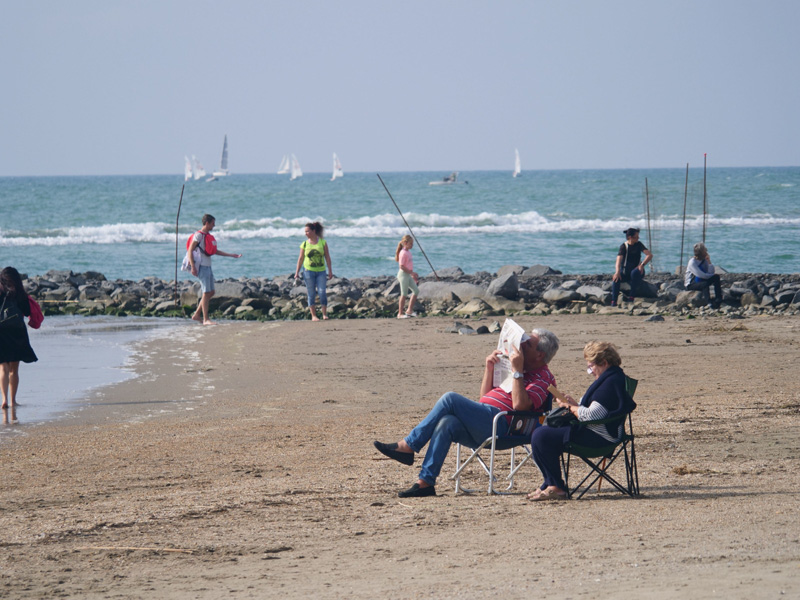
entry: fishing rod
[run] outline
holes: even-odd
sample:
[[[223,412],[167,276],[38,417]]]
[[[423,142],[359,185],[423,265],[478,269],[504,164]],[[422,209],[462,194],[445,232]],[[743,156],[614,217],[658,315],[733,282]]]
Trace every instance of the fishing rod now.
[[[684,240],[686,216],[686,212],[688,191],[689,163],[686,166],[685,187],[684,191],[683,214],[681,242],[681,256],[677,274],[682,274],[684,268],[683,256],[684,258]]]
[[[183,183],[181,191],[176,219],[176,227],[175,258],[175,277],[174,281],[175,287],[173,300],[177,302],[178,296],[178,291],[177,293],[178,285],[178,236],[179,234],[178,229],[179,219],[185,185]]]
[[[417,238],[391,194],[379,173],[377,176],[390,198],[416,243],[429,265],[437,281],[441,281],[434,268]]]

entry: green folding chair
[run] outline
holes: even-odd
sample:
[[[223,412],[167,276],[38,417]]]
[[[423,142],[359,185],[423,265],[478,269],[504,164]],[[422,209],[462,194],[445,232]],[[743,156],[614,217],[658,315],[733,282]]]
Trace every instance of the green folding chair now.
[[[636,460],[635,441],[632,426],[631,412],[620,417],[600,420],[579,422],[574,426],[580,428],[592,425],[623,424],[623,435],[618,441],[599,447],[589,447],[572,442],[568,442],[561,457],[561,463],[567,490],[568,497],[572,498],[574,494],[578,494],[576,499],[580,499],[598,482],[598,492],[604,479],[616,490],[633,498],[640,494]],[[572,455],[578,458],[589,467],[589,471],[578,484],[573,486],[570,482],[570,467]],[[626,376],[626,390],[632,398],[639,381]],[[621,477],[612,475],[611,467],[615,465],[624,464],[624,484],[620,481]]]

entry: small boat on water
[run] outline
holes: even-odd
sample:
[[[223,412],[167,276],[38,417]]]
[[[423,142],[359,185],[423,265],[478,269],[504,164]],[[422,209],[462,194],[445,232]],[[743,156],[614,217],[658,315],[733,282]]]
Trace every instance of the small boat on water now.
[[[215,177],[229,176],[228,163],[228,149],[227,136],[225,133],[222,152],[219,170],[213,172],[211,176]]]
[[[449,185],[459,183],[469,183],[467,182],[460,182],[457,180],[458,172],[453,172],[448,176],[444,177],[441,181],[433,181],[429,182],[429,185]]]
[[[331,181],[334,181],[338,176],[339,178],[343,177],[343,172],[341,164],[338,157],[334,151],[333,156],[333,171]]]
[[[277,174],[284,174],[289,173],[290,169],[290,161],[288,155],[284,155],[277,171]]]
[[[518,150],[519,149],[515,149],[515,165],[512,177],[517,178],[521,173],[521,167],[520,156]]]
[[[193,176],[194,180],[198,180],[206,176],[206,172],[202,164],[198,161],[194,155],[192,157]]]
[[[301,168],[299,162],[294,154],[291,154],[291,175],[290,180],[294,180],[300,177],[302,177],[303,173]]]
[[[192,179],[193,171],[191,162],[188,157],[185,156],[185,160],[184,173],[185,181]]]

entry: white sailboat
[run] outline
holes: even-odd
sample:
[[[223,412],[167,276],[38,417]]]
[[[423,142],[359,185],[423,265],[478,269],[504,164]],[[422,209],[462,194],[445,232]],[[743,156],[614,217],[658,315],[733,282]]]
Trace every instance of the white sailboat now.
[[[206,175],[206,172],[202,164],[198,161],[194,155],[192,157],[193,172],[193,176],[195,180],[200,179]]]
[[[294,180],[300,177],[302,177],[303,173],[301,168],[299,162],[293,153],[291,156],[291,175],[290,180]]]
[[[185,160],[184,173],[185,181],[187,181],[191,179],[193,174],[192,165],[188,157],[185,156]]]
[[[213,172],[212,175],[214,177],[229,176],[228,163],[228,150],[227,135],[225,134],[219,170]]]
[[[343,177],[343,172],[341,164],[338,157],[334,151],[333,156],[333,171],[331,181],[335,180],[338,177]]]
[[[289,173],[290,167],[289,155],[284,155],[277,171],[277,174],[284,174]]]
[[[521,173],[521,164],[518,149],[515,149],[515,165],[512,177],[517,178]]]

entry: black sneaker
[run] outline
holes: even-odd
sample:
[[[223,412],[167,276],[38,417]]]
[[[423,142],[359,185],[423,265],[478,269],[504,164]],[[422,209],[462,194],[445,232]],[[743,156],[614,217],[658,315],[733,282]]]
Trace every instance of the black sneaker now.
[[[386,456],[401,463],[409,466],[413,465],[414,459],[414,453],[410,453],[402,452],[397,450],[397,443],[388,444],[377,441],[374,441],[373,444],[377,450]]]
[[[404,498],[415,497],[423,497],[436,496],[435,487],[433,486],[423,487],[425,488],[420,487],[418,483],[415,483],[412,487],[406,490],[402,491],[398,493],[398,497]]]

